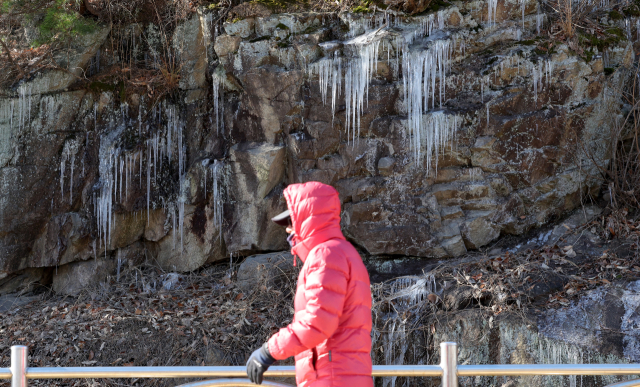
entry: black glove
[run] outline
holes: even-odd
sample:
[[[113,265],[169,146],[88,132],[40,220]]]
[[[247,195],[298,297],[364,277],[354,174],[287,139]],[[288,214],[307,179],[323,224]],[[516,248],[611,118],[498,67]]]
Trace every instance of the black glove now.
[[[263,380],[263,375],[266,370],[276,361],[270,354],[268,350],[268,343],[265,343],[262,347],[254,351],[251,355],[246,364],[247,368],[247,374],[249,378],[252,382],[257,384],[261,384]]]

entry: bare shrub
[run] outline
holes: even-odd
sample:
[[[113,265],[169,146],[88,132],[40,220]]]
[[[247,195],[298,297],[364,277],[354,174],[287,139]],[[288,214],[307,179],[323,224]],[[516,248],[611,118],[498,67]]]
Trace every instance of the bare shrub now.
[[[599,35],[603,33],[605,29],[598,23],[598,19],[613,10],[618,9],[620,10],[628,6],[628,0],[546,0],[544,3],[546,7],[552,11],[551,13],[553,20],[550,30],[551,35],[562,40],[566,40],[570,41],[579,33],[594,35]]]
[[[581,150],[592,162],[603,181],[604,195],[608,202],[608,206],[614,210],[625,209],[625,213],[630,209],[640,210],[640,76],[640,66],[638,63],[634,69],[630,70],[621,69],[620,71],[633,71],[632,79],[624,87],[620,94],[622,99],[622,119],[614,119],[607,134],[610,138],[610,147],[606,153],[610,156],[605,160],[596,157],[592,148],[599,144],[580,144]]]
[[[614,147],[612,151],[612,157],[609,168],[605,169],[601,168],[607,182],[607,188],[610,199],[610,203],[613,207],[622,208],[620,207],[640,208],[640,114],[639,110],[640,102],[640,67],[636,67],[632,82],[628,86],[623,95],[625,105],[628,111],[621,122],[616,122],[611,129],[612,142]]]
[[[598,7],[596,2],[592,0],[551,0],[547,3],[553,10],[557,17],[556,25],[558,26],[566,38],[573,38],[578,28],[585,28],[587,23],[589,22],[589,18]]]

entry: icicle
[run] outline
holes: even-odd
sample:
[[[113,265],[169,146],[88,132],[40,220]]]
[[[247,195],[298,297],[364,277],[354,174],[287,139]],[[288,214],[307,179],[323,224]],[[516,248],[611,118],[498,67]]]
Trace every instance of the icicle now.
[[[150,140],[147,140],[147,195],[147,225],[151,224],[150,223],[150,196],[151,174],[151,162],[150,158],[151,156],[150,147],[149,142],[150,144]]]
[[[216,116],[216,134],[220,134],[220,129],[224,130],[224,126],[220,124],[222,119],[223,121],[225,116],[220,113],[225,111],[220,109],[224,109],[224,102],[222,94],[222,88],[220,87],[222,84],[222,80],[218,74],[214,72],[211,76],[213,83],[213,110],[215,110]]]
[[[172,231],[173,229],[172,236],[172,241],[173,245],[172,249],[175,250],[176,244],[176,207],[175,203],[173,203],[171,209],[172,207]]]
[[[142,131],[142,103],[139,103],[138,120],[138,134],[141,135]]]
[[[487,14],[488,25],[491,26],[495,24],[496,23],[497,15],[497,0],[488,0],[487,5],[488,3],[488,16]]]
[[[488,102],[486,105],[487,127],[489,126],[490,122],[490,107]]]
[[[119,248],[117,255],[118,255],[117,264],[117,275],[116,282],[119,282],[120,278],[120,273],[122,260],[121,255],[121,251]]]
[[[71,161],[70,180],[70,185],[69,189],[70,195],[70,204],[74,203],[73,202],[73,181],[74,171],[75,157],[71,156]]]
[[[544,20],[544,14],[538,13],[536,16],[536,30],[538,35],[540,35]]]
[[[129,182],[130,178],[130,174],[131,156],[127,154],[125,156],[125,200],[128,200]]]
[[[432,114],[426,119],[422,116],[428,109],[428,102],[430,98],[435,108],[436,92],[436,78],[440,79],[438,93],[439,105],[443,103],[445,91],[445,73],[451,50],[449,41],[440,40],[433,43],[431,48],[425,51],[408,53],[403,56],[403,83],[405,87],[405,101],[407,107],[408,119],[407,125],[414,156],[419,160],[423,158],[422,147],[426,146],[427,168],[430,167],[431,156],[436,153],[439,146],[443,145],[440,141],[450,139],[447,135],[442,136],[441,129],[446,130],[450,129],[447,117],[441,112]]]
[[[184,212],[185,201],[181,198],[180,198],[178,203],[179,207],[179,221],[180,243],[180,252],[182,256],[182,254],[184,250]]]
[[[120,182],[119,187],[119,192],[120,202],[122,202],[122,194],[123,178],[124,160],[119,156],[118,158],[120,162],[119,169]]]
[[[65,161],[64,153],[62,157],[61,156],[60,167],[60,176],[61,196],[61,200],[65,199],[64,198],[64,180],[65,164],[66,159]]]
[[[212,194],[214,213],[214,223],[218,229],[219,233],[220,240],[222,240],[222,223],[223,215],[222,184],[222,179],[223,163],[217,160],[214,160],[212,171],[212,182],[213,180]]]
[[[538,75],[537,68],[535,64],[533,64],[532,69],[533,82],[534,90],[534,99],[537,103],[538,89]]]

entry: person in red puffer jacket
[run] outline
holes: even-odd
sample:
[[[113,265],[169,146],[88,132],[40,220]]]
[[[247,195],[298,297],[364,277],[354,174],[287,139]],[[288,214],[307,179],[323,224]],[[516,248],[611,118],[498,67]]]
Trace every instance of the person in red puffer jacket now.
[[[317,182],[290,185],[283,191],[289,209],[272,220],[282,225],[291,224],[287,228],[292,254],[298,256],[304,264],[298,278],[297,289],[294,302],[295,312],[292,323],[275,334],[259,349],[252,354],[247,363],[247,372],[253,383],[261,384],[264,371],[277,360],[295,356],[296,382],[299,387],[372,387],[371,335],[372,321],[371,310],[372,302],[369,275],[357,251],[344,237],[340,228],[340,203],[338,193],[333,187]]]

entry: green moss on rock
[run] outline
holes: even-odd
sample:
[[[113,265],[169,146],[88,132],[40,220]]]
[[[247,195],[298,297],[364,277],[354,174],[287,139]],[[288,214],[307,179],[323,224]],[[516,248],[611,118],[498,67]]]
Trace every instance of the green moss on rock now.
[[[620,20],[624,19],[624,15],[617,11],[617,10],[613,10],[609,12],[609,18],[613,20]]]

